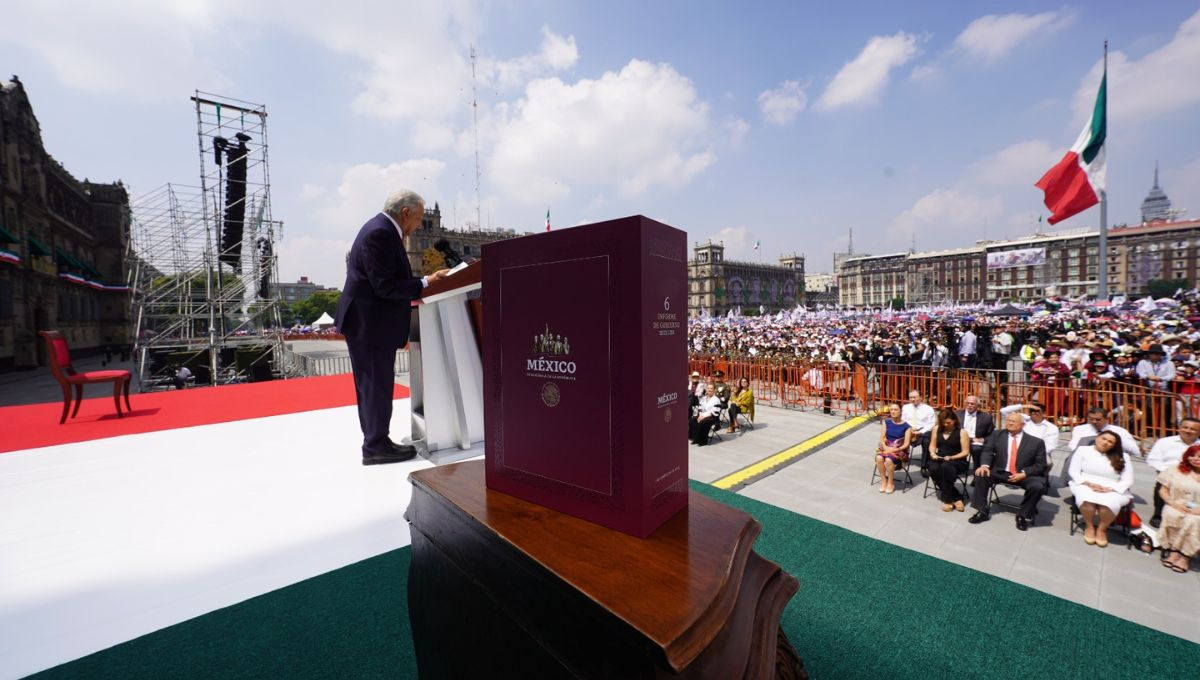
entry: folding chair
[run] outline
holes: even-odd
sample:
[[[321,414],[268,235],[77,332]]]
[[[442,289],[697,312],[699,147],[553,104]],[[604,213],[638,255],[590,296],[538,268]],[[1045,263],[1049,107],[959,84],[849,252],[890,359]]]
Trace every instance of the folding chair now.
[[[1020,511],[1020,499],[1015,503],[1010,502],[1001,497],[997,491],[997,487],[1003,486],[1011,490],[1016,490],[1020,492],[1023,499],[1024,490],[1020,485],[1003,482],[993,482],[990,489],[989,498],[989,509],[991,505],[998,505],[1003,508],[1011,510],[1015,513]],[[1036,522],[1038,513],[1038,509],[1035,505],[1033,515],[1028,524],[1032,527]]]
[[[902,494],[906,492],[907,488],[913,488],[915,485],[908,470],[912,463],[911,457],[905,462],[903,466],[895,466],[896,473],[903,472],[907,486],[902,490]],[[872,461],[872,475],[870,484],[873,485],[880,479],[878,470],[874,465],[874,461]]]
[[[1132,523],[1134,500],[1131,499],[1121,510],[1114,521],[1108,529],[1120,528],[1126,541],[1126,548],[1131,549],[1133,544],[1131,539]],[[1085,520],[1073,496],[1067,500],[1071,512],[1069,536],[1074,536],[1077,530],[1085,529]]]
[[[961,483],[962,487],[962,495],[965,500],[969,501],[970,495],[968,486],[972,470],[970,463],[970,459],[968,458],[968,465],[960,474],[956,475],[956,483]],[[925,483],[922,496],[923,499],[936,492],[936,488],[933,482],[932,475],[925,475]]]

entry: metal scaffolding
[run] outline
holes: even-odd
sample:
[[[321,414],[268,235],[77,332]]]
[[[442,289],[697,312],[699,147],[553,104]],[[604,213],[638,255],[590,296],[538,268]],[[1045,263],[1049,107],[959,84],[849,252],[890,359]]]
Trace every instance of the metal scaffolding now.
[[[282,236],[282,223],[271,218],[266,112],[264,106],[197,91],[191,99],[195,105],[200,165],[200,186],[168,184],[133,201],[133,245],[130,255],[137,329],[135,356],[142,391],[169,388],[178,365],[188,366],[198,384],[216,385],[283,377],[279,294],[272,287],[278,279],[277,246]]]

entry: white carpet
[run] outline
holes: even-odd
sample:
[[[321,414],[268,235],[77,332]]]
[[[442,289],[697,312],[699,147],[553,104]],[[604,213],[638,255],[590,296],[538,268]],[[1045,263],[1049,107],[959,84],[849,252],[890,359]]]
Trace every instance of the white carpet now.
[[[0,455],[0,677],[20,677],[410,543],[409,530],[403,516],[412,491],[406,475],[431,464],[419,458],[407,463],[365,467],[360,464],[360,438],[355,406],[62,445]],[[396,402],[392,439],[397,441],[408,432],[408,399]]]

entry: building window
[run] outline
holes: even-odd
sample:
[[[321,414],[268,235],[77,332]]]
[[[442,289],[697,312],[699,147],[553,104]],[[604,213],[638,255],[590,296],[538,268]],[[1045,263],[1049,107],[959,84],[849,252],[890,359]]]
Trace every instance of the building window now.
[[[12,287],[11,282],[0,280],[0,319],[6,319],[13,317]]]
[[[1175,274],[1174,278],[1177,279],[1184,279],[1185,277],[1185,272],[1179,271],[1181,272],[1175,272]]]
[[[1073,266],[1068,269],[1068,276],[1074,277],[1079,275],[1079,266]]]
[[[1068,257],[1069,257],[1073,258],[1078,256],[1079,254],[1079,249],[1077,248],[1070,248],[1072,249],[1068,249]]]
[[[1173,264],[1173,269],[1179,270],[1186,268],[1186,262],[1180,259],[1176,259]]]

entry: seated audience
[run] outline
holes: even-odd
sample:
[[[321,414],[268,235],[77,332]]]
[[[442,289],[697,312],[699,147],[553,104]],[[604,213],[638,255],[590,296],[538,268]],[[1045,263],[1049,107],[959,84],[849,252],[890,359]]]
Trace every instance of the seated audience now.
[[[730,433],[734,433],[738,429],[737,416],[744,413],[752,423],[754,419],[754,396],[749,384],[748,378],[744,377],[739,380],[738,385],[731,398],[729,407]]]
[[[699,446],[707,446],[713,430],[720,426],[720,415],[722,411],[720,399],[715,394],[715,386],[711,384],[707,386],[705,395],[699,399],[696,414],[689,422],[689,439]]]
[[[901,407],[897,404],[892,404],[889,408],[889,418],[884,421],[881,428],[880,440],[875,458],[875,464],[881,480],[880,493],[893,493],[896,467],[904,467],[909,459],[909,450],[914,434],[910,424],[901,418]]]
[[[1047,418],[1044,406],[1038,402],[1032,402],[1028,404],[1014,404],[1001,409],[1001,414],[1007,416],[1008,413],[1021,412],[1025,423],[1023,431],[1039,438],[1045,443],[1047,455],[1047,477],[1053,464],[1052,455],[1053,450],[1057,448],[1059,441],[1059,427]]]
[[[971,461],[977,467],[983,443],[995,430],[994,422],[991,415],[978,409],[979,399],[974,395],[967,395],[965,399],[965,408],[957,413],[958,418],[961,422],[970,439]]]
[[[1190,560],[1200,549],[1200,497],[1200,445],[1193,445],[1187,449],[1181,462],[1158,475],[1157,482],[1161,485],[1160,494],[1165,504],[1159,539],[1160,544],[1167,553],[1161,562],[1168,568],[1179,573],[1186,573],[1190,567]]]
[[[955,484],[956,478],[968,469],[968,459],[971,454],[971,441],[967,429],[960,424],[958,416],[953,409],[945,408],[941,412],[937,423],[932,431],[931,441],[934,449],[928,463],[929,472],[943,504],[942,511],[947,512],[952,510],[965,511],[964,501]]]
[[[1081,446],[1072,457],[1069,469],[1070,489],[1085,521],[1084,540],[1086,544],[1107,547],[1106,532],[1121,510],[1133,498],[1129,491],[1133,482],[1133,472],[1129,456],[1122,451],[1120,437],[1116,432],[1104,431],[1097,436],[1092,445]]]
[[[701,374],[697,371],[693,371],[690,377],[688,388],[689,409],[694,410],[698,405],[699,399],[705,395],[706,391],[706,386],[701,379]]]
[[[921,448],[922,456],[922,473],[927,474],[925,465],[928,460],[930,436],[937,417],[933,408],[924,401],[920,392],[914,389],[909,392],[909,403],[904,405],[902,409],[902,417],[914,431],[912,439],[913,445]]]
[[[1009,413],[1004,420],[1004,430],[995,432],[984,444],[981,454],[981,465],[974,471],[975,483],[972,496],[972,507],[977,511],[968,521],[974,525],[990,520],[990,502],[989,493],[994,484],[1001,483],[1017,486],[1023,489],[1025,493],[1016,518],[1016,528],[1021,531],[1026,531],[1033,518],[1037,504],[1046,491],[1045,468],[1045,445],[1042,440],[1023,433],[1024,424],[1022,416],[1017,413]]]
[[[1165,472],[1169,469],[1177,466],[1182,459],[1184,452],[1194,444],[1200,436],[1200,420],[1188,417],[1182,420],[1179,427],[1179,435],[1163,438],[1156,441],[1146,458],[1146,463],[1160,474]],[[1161,484],[1156,484],[1154,492],[1154,509],[1153,514],[1149,522],[1151,526],[1156,528],[1160,527],[1164,502],[1161,495]]]
[[[1108,412],[1102,407],[1093,407],[1088,410],[1087,417],[1087,422],[1072,429],[1072,436],[1068,446],[1070,453],[1066,462],[1068,471],[1076,450],[1083,446],[1092,444],[1097,435],[1104,431],[1110,431],[1118,436],[1123,451],[1131,456],[1140,455],[1140,448],[1138,442],[1128,430],[1110,422]]]

